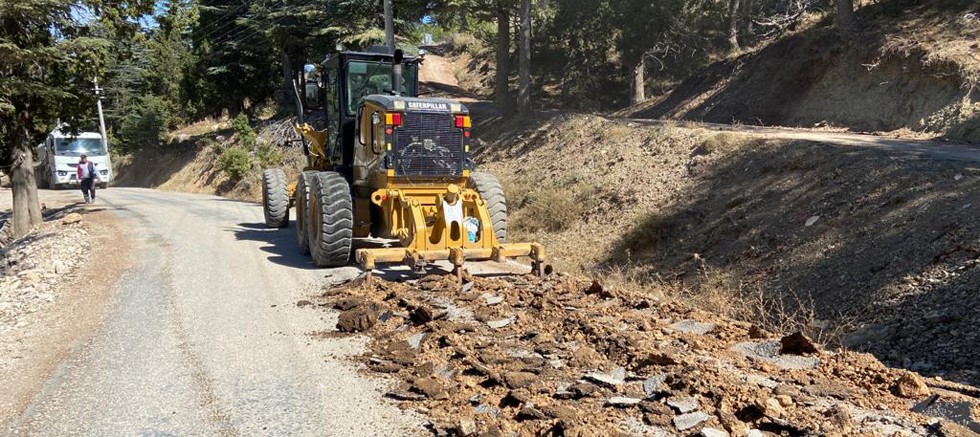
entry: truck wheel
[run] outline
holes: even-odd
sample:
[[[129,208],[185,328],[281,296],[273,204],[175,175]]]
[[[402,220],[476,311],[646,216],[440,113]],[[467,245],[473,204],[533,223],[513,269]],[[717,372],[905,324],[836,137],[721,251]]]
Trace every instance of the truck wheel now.
[[[282,169],[268,169],[263,171],[263,208],[266,225],[273,228],[281,228],[288,225],[288,215],[289,199],[287,194],[286,179],[285,175]]]
[[[472,172],[468,180],[468,187],[477,191],[481,197],[487,204],[488,211],[495,235],[499,243],[504,243],[506,238],[507,220],[507,209],[505,195],[501,185],[495,176],[489,173],[479,172]]]
[[[313,179],[317,173],[316,171],[305,171],[300,174],[296,194],[296,229],[297,241],[302,253],[305,254],[310,254],[309,235],[310,218],[309,199],[310,187]]]
[[[350,256],[353,230],[353,209],[350,188],[344,177],[337,172],[318,172],[311,177],[309,197],[310,218],[309,239],[310,250],[314,263],[320,267],[335,267],[347,265]]]

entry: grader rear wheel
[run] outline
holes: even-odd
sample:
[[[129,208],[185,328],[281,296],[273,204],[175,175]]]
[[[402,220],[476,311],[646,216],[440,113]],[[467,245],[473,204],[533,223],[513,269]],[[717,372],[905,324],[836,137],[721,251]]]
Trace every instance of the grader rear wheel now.
[[[282,169],[267,169],[263,171],[263,209],[266,225],[273,228],[282,228],[288,226],[288,216],[289,200],[287,192],[286,179],[285,175]]]
[[[296,229],[297,241],[302,253],[305,254],[310,254],[310,242],[309,229],[311,220],[310,218],[309,197],[311,183],[317,172],[315,171],[306,171],[300,173],[296,191]]]
[[[507,209],[505,195],[501,185],[495,176],[489,173],[479,172],[474,172],[470,174],[468,185],[479,193],[481,197],[487,204],[487,208],[493,228],[494,233],[499,243],[504,243],[506,239],[507,217]]]
[[[310,252],[317,267],[336,267],[346,265],[350,257],[353,231],[353,209],[350,188],[344,177],[337,172],[320,172],[312,175],[309,196],[310,217],[309,238]]]

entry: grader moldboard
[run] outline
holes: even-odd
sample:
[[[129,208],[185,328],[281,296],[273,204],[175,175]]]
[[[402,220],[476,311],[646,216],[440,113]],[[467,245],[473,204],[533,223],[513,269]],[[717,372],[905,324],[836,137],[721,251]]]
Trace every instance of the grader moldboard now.
[[[295,204],[297,237],[300,247],[311,255],[317,266],[330,267],[348,265],[355,238],[372,237],[397,240],[401,247],[357,248],[354,258],[369,278],[379,263],[405,263],[416,272],[423,272],[427,264],[437,260],[449,260],[459,276],[465,260],[496,260],[525,256],[532,258],[532,271],[544,274],[545,250],[537,243],[505,244],[507,217],[506,199],[498,181],[492,174],[476,172],[470,154],[471,119],[467,106],[447,99],[418,99],[418,71],[420,59],[378,48],[364,52],[342,51],[330,56],[322,63],[319,84],[309,87],[323,104],[327,122],[324,130],[315,129],[304,121],[304,110],[300,104],[295,131],[301,136],[308,163],[296,181],[288,184],[283,169],[267,169],[263,175],[264,214],[268,227],[288,227],[288,208]]]

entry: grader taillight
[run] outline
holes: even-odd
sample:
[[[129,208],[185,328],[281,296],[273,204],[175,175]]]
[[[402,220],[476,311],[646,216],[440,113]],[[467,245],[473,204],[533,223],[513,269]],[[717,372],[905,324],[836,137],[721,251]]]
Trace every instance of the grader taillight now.
[[[471,118],[466,115],[455,115],[455,127],[460,129],[469,128],[471,127]]]
[[[400,113],[394,112],[396,113],[390,113],[386,114],[386,125],[397,127],[402,126],[403,122],[403,115]]]

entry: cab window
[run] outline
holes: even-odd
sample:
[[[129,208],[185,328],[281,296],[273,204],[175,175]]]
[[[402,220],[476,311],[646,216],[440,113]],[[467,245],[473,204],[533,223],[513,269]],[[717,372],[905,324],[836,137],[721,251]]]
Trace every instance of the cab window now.
[[[387,93],[392,90],[392,66],[386,63],[363,61],[348,61],[347,66],[347,94],[346,99],[348,115],[354,115],[357,106],[362,98],[368,95]],[[406,65],[403,69],[403,88],[406,95],[415,96],[417,92],[415,88],[417,71],[417,65]]]

